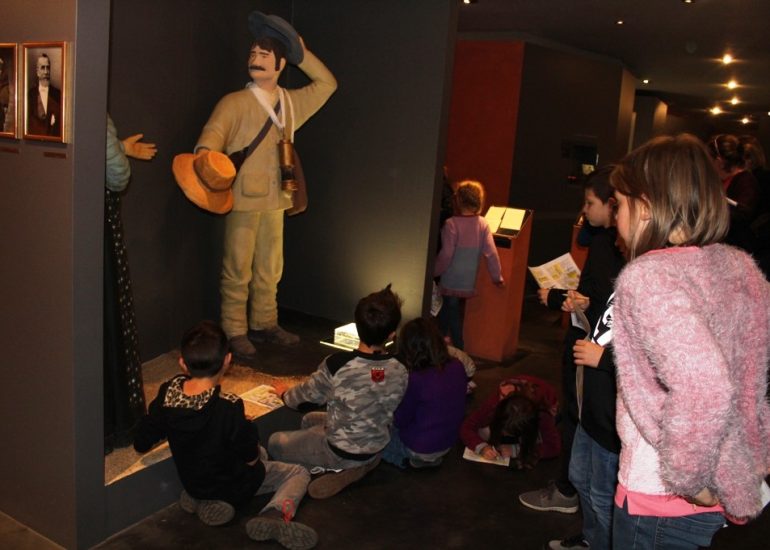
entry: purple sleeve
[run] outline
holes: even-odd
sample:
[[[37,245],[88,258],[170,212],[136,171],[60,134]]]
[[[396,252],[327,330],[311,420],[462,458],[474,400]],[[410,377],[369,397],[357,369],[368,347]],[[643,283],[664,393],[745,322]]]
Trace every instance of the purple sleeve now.
[[[394,424],[397,428],[401,429],[411,424],[414,420],[418,403],[418,390],[416,381],[414,377],[410,375],[408,381],[407,389],[401,402],[396,409],[394,413]]]

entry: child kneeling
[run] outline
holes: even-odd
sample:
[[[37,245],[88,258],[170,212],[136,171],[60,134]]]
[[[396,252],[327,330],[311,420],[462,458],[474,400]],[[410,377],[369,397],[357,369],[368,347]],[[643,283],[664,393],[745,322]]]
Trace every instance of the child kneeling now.
[[[461,427],[461,438],[465,446],[487,459],[494,460],[501,456],[513,458],[517,468],[533,468],[541,458],[552,458],[558,456],[561,449],[561,440],[555,421],[558,405],[555,389],[545,381],[533,376],[519,375],[501,382],[497,391],[488,398],[479,408],[466,418]]]
[[[183,489],[179,506],[188,513],[195,513],[206,525],[217,526],[228,522],[235,516],[235,507],[245,504],[254,496],[274,492],[274,496],[256,517],[247,522],[246,531],[253,540],[276,540],[286,548],[298,550],[313,548],[317,541],[317,532],[305,525],[290,521],[306,491],[310,476],[302,466],[266,460],[266,451],[260,447],[256,425],[246,420],[243,401],[235,395],[221,392],[220,383],[232,362],[226,335],[216,323],[204,321],[188,331],[182,338],[180,365],[183,373],[164,383],[138,426],[134,447],[140,453],[146,452],[163,439],[167,438]]]

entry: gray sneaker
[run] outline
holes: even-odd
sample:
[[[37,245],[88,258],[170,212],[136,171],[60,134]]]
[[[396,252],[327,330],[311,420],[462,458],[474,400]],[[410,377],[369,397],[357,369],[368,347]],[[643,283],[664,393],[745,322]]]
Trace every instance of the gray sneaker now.
[[[274,514],[272,510],[267,513],[258,515],[247,522],[246,529],[248,536],[252,539],[258,541],[265,541],[274,540],[289,550],[308,550],[316,546],[318,538],[315,530],[304,524],[280,518],[280,513]]]
[[[238,335],[230,339],[229,344],[230,349],[234,355],[242,358],[251,359],[256,356],[256,349],[248,338],[246,334]]]
[[[299,336],[287,331],[278,325],[276,326],[260,330],[253,331],[252,336],[255,342],[260,343],[275,343],[283,345],[296,345],[300,340]]]
[[[554,482],[550,482],[546,488],[528,492],[519,495],[519,499],[522,505],[535,510],[542,511],[553,511],[570,514],[576,513],[578,510],[579,500],[577,494],[570,497],[564,495],[559,491]]]
[[[544,550],[581,550],[590,548],[590,546],[581,533],[561,540],[552,540],[545,546]]]
[[[192,514],[196,514],[203,523],[210,526],[219,526],[227,523],[232,520],[235,514],[235,510],[233,506],[226,502],[217,500],[200,500],[196,499],[183,490],[181,494],[179,503],[181,508],[186,512]]]

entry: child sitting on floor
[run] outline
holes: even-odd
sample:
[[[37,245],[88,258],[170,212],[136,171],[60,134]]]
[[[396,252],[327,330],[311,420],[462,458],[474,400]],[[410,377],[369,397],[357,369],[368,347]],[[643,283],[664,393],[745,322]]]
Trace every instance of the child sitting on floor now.
[[[517,468],[533,468],[540,458],[553,458],[559,454],[561,447],[561,439],[555,424],[555,418],[558,407],[555,389],[545,381],[533,376],[519,375],[499,383],[498,390],[487,399],[479,408],[466,418],[461,427],[461,438],[465,446],[488,460],[495,460],[501,456],[514,458]]]
[[[135,449],[141,453],[149,451],[155,444],[167,438],[183,489],[179,506],[188,513],[195,513],[202,522],[210,526],[224,525],[235,516],[235,507],[247,503],[253,496],[274,492],[274,496],[256,517],[248,521],[245,527],[250,538],[258,541],[273,540],[292,550],[310,549],[316,545],[317,535],[313,529],[303,524],[290,521],[306,491],[310,476],[302,466],[266,460],[265,450],[259,446],[257,427],[245,419],[243,401],[235,395],[221,392],[220,383],[230,366],[231,358],[225,333],[214,322],[204,321],[188,331],[182,338],[180,365],[183,373],[162,384],[157,396],[149,406],[149,413],[141,419],[134,442]]]
[[[395,411],[390,443],[383,452],[383,460],[402,468],[408,464],[415,468],[438,466],[457,441],[460,427],[464,416],[467,381],[466,370],[460,361],[450,356],[441,334],[431,319],[417,318],[402,326],[398,339],[398,357],[406,366],[409,373],[408,386],[403,399]]]
[[[288,390],[276,386],[276,391],[290,408],[302,410],[309,404],[327,405],[327,412],[310,412],[303,417],[300,430],[277,432],[270,437],[268,447],[271,456],[283,461],[301,464],[312,469],[336,470],[336,473],[327,473],[313,480],[307,489],[312,498],[328,498],[364,476],[379,464],[381,452],[389,442],[392,417],[406,390],[408,374],[403,364],[385,351],[385,344],[394,336],[401,319],[400,300],[387,285],[385,289],[371,294],[360,300],[355,311],[355,322],[360,340],[358,350],[333,354],[325,358],[309,379]]]

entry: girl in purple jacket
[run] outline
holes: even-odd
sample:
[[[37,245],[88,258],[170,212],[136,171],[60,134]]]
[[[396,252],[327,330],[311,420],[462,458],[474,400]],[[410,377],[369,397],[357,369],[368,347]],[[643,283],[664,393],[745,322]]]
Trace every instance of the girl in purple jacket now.
[[[657,137],[629,154],[616,168],[611,177],[618,203],[617,224],[619,233],[626,242],[631,260],[618,278],[615,294],[613,336],[618,387],[617,426],[622,445],[613,523],[613,547],[625,549],[692,549],[709,545],[726,518],[740,523],[758,515],[763,507],[761,489],[770,464],[770,410],[765,396],[770,339],[770,287],[749,254],[721,243],[731,222],[723,189],[705,146],[691,135]]]
[[[417,318],[403,325],[398,337],[398,357],[409,371],[408,385],[402,401],[395,411],[390,443],[382,453],[383,460],[402,468],[408,465],[416,468],[440,465],[444,456],[456,443],[464,414],[467,383],[466,371],[462,363],[449,355],[445,342],[432,319]]]

